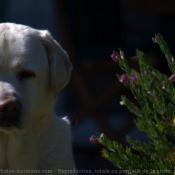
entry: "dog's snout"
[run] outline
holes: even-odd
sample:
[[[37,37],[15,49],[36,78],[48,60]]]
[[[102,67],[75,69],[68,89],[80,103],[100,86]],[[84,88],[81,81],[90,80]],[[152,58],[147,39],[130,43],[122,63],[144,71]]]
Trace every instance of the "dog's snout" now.
[[[5,100],[0,102],[0,113],[9,113],[9,116],[11,114],[12,115],[16,114],[16,111],[17,113],[20,109],[20,105],[18,101],[17,100],[13,100],[9,99],[10,100]]]
[[[19,119],[18,114],[21,108],[21,106],[18,100],[14,99],[6,99],[8,100],[4,100],[0,101],[0,126],[10,126],[14,125],[17,126],[19,121],[18,121]]]

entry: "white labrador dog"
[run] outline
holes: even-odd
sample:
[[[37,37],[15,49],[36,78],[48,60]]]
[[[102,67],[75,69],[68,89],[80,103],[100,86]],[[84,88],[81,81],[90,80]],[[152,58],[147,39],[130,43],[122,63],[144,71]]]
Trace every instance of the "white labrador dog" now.
[[[73,170],[75,169],[71,145],[71,133],[69,123],[67,119],[62,119],[55,116],[54,105],[56,100],[57,92],[65,86],[69,81],[72,65],[67,54],[57,42],[52,37],[48,31],[38,30],[31,28],[27,26],[10,23],[2,23],[0,26],[0,174],[52,174],[75,174]]]

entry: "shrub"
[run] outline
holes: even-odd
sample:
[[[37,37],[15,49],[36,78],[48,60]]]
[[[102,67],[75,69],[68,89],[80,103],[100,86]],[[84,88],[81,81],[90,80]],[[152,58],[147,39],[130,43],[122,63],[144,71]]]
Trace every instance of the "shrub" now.
[[[160,34],[156,34],[154,39],[152,39],[154,43],[157,43],[167,59],[168,65],[172,74],[169,78],[164,74],[155,69],[146,63],[146,59],[144,53],[137,49],[136,51],[136,55],[139,65],[139,72],[130,67],[124,55],[123,51],[119,49],[119,52],[113,51],[111,57],[114,61],[118,61],[121,68],[124,72],[122,75],[117,75],[119,79],[126,87],[130,89],[134,97],[137,101],[139,105],[137,105],[122,95],[120,104],[125,106],[133,113],[137,116],[135,123],[139,130],[144,131],[147,135],[149,139],[149,142],[144,142],[132,139],[130,136],[127,136],[127,140],[130,146],[124,147],[120,144],[107,138],[104,134],[98,136],[93,136],[89,139],[93,142],[97,142],[101,144],[105,147],[102,151],[103,157],[112,162],[117,168],[122,169],[125,174],[174,174],[175,160],[175,147],[173,142],[169,138],[175,135],[175,90],[172,83],[175,82],[175,61],[173,55],[172,55],[168,46],[164,39]]]

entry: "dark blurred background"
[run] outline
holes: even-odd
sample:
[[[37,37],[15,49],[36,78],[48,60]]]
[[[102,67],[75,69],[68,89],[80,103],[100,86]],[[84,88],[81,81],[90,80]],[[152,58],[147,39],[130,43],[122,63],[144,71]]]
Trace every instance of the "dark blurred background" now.
[[[102,147],[97,144],[95,145],[89,142],[89,137],[97,133],[103,133],[113,140],[127,146],[126,135],[129,135],[136,139],[147,140],[146,134],[138,131],[134,125],[133,119],[135,118],[125,107],[119,104],[121,95],[123,94],[132,99],[130,92],[117,80],[116,73],[122,73],[117,63],[113,62],[110,57],[113,49],[122,48],[127,58],[133,67],[137,69],[137,62],[131,61],[130,57],[135,55],[136,48],[138,48],[146,53],[148,62],[161,71],[169,75],[168,67],[166,65],[166,61],[157,45],[152,42],[152,37],[157,33],[161,33],[168,43],[173,53],[175,46],[175,0],[133,0],[74,0],[4,0],[0,0],[0,22],[12,22],[24,24],[39,29],[48,29],[67,51],[74,65],[71,81],[67,87],[58,94],[58,101],[56,105],[56,111],[59,116],[63,116],[68,115],[72,122],[73,138],[73,148],[76,164],[78,169],[91,170],[111,170],[116,169],[111,163],[101,158],[101,153]]]

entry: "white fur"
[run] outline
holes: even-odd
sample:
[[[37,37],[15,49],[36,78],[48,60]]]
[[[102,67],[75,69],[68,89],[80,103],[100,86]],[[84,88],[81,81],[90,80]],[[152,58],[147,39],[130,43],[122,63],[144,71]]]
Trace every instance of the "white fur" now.
[[[54,174],[58,174],[58,169],[67,170],[71,170],[75,169],[71,145],[71,134],[69,122],[66,118],[62,119],[55,116],[54,108],[57,92],[68,83],[72,66],[66,53],[58,43],[51,36],[48,31],[37,30],[27,26],[10,23],[2,23],[0,26],[0,101],[7,99],[18,99],[22,105],[20,115],[21,127],[19,128],[14,127],[10,128],[6,128],[0,127],[0,173],[5,175],[9,174],[50,174],[51,171]],[[20,73],[26,70],[26,69],[32,71],[37,76],[33,77],[27,78],[21,81],[19,78]],[[10,173],[15,169],[16,173]],[[71,175],[76,173],[67,173]],[[49,171],[48,173],[43,172]],[[34,172],[33,170],[38,170]]]

